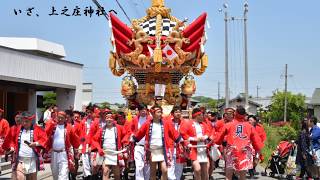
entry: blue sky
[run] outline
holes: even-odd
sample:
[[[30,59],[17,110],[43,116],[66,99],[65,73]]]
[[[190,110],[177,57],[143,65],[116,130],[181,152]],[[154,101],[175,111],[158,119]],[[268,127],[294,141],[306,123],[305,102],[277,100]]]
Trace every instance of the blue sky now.
[[[307,0],[303,1],[293,0],[249,0],[248,29],[249,75],[249,88],[250,94],[256,96],[256,85],[260,87],[259,96],[270,96],[275,89],[284,89],[284,80],[281,76],[284,72],[285,63],[288,63],[290,77],[288,81],[288,89],[296,93],[301,93],[311,96],[314,89],[319,87],[319,77],[317,73],[320,66],[320,15],[318,11],[320,0]],[[124,102],[119,90],[121,85],[121,78],[115,77],[110,73],[108,66],[108,53],[110,49],[110,31],[106,19],[95,15],[91,18],[83,16],[79,17],[49,16],[53,5],[59,13],[66,5],[72,12],[75,6],[79,6],[83,10],[86,6],[91,6],[96,9],[95,5],[89,0],[0,0],[0,16],[1,20],[0,31],[0,36],[19,37],[34,37],[58,43],[64,45],[67,55],[66,59],[84,64],[84,81],[94,83],[94,102],[106,101],[115,102]],[[209,56],[209,66],[205,74],[197,78],[197,95],[202,95],[217,98],[218,91],[217,83],[221,82],[221,94],[224,95],[224,27],[223,14],[217,10],[222,7],[224,0],[167,0],[166,5],[172,9],[172,14],[180,19],[188,18],[190,23],[203,12],[207,12],[211,28],[207,29],[208,39],[206,46],[206,50]],[[230,22],[229,26],[230,46],[230,84],[231,98],[244,90],[243,55],[242,24],[238,22]],[[128,14],[130,18],[138,18],[145,15],[145,9],[150,6],[150,0],[119,0]],[[243,0],[228,0],[230,16],[240,17],[243,12]],[[107,10],[112,9],[118,11],[118,17],[126,23],[129,23],[114,0],[101,0],[99,1]],[[36,8],[32,17],[27,16],[25,10],[32,7]],[[14,9],[22,9],[22,14],[14,15]],[[34,16],[36,12],[40,17]]]

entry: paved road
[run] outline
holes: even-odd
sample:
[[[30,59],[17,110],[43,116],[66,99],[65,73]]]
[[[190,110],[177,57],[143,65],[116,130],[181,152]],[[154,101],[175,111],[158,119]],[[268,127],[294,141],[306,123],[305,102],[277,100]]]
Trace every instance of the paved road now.
[[[41,180],[52,180],[51,172],[49,164],[45,164],[46,170],[39,173],[38,175],[38,179]],[[214,171],[213,176],[215,180],[220,180],[225,179],[224,173],[222,168],[219,168]],[[264,170],[260,165],[257,169],[257,172],[259,172],[259,176],[258,174],[254,179],[270,180],[276,178],[273,178],[261,176],[261,172],[265,171]],[[5,172],[2,172],[4,173],[0,176],[0,180],[9,180],[11,176],[11,172],[9,171]],[[192,174],[191,172],[188,172],[184,174],[186,180],[190,180],[193,179]],[[79,176],[77,179],[82,179],[81,172]]]

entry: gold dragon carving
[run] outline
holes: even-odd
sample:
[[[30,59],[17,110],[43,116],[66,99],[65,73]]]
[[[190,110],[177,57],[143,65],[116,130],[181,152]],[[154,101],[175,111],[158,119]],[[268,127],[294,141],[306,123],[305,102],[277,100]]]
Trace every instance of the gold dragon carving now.
[[[186,95],[190,96],[195,93],[196,89],[196,86],[194,78],[192,76],[188,75],[189,76],[186,76],[185,80],[181,87],[182,93]]]
[[[126,97],[129,97],[135,94],[136,90],[136,87],[132,79],[130,78],[132,77],[124,77],[121,85],[121,94]]]
[[[167,61],[170,62],[168,65],[169,68],[173,68],[175,67],[180,68],[180,66],[192,55],[190,54],[192,53],[183,51],[182,48],[183,43],[188,44],[190,43],[190,39],[186,38],[183,38],[183,37],[180,30],[178,29],[183,26],[184,26],[184,22],[178,22],[171,33],[169,35],[165,41],[166,44],[175,44],[174,47],[174,49],[178,55],[178,56],[171,61]]]
[[[124,55],[131,61],[129,62],[131,62],[136,65],[145,69],[149,67],[150,67],[150,57],[148,57],[142,53],[143,51],[143,47],[142,43],[152,43],[153,41],[146,32],[144,32],[142,28],[139,26],[138,22],[134,20],[132,23],[132,27],[134,31],[133,38],[132,40],[127,43],[131,46],[134,45],[135,49],[133,52]]]
[[[109,65],[109,67],[113,75],[117,76],[121,76],[125,73],[125,69],[122,69],[124,68],[120,66],[120,68],[117,68],[117,61],[118,63],[118,64],[122,64],[122,59],[117,57],[115,56],[117,56],[116,53],[110,52]]]

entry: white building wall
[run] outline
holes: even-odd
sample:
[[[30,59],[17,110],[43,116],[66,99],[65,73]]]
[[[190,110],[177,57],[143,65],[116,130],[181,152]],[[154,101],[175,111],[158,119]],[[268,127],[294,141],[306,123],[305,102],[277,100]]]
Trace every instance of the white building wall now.
[[[38,116],[37,113],[37,95],[35,90],[33,89],[29,89],[28,96],[28,111],[32,113],[37,115]],[[37,121],[39,117],[37,117],[36,116]]]
[[[48,58],[25,53],[18,51],[6,48],[0,47],[0,80],[5,80],[9,81],[43,85],[53,87],[66,88],[70,89],[75,90],[74,108],[79,110],[81,109],[82,89],[82,76],[83,72],[81,64],[73,63],[58,59],[52,59]]]
[[[28,111],[35,114],[36,113],[37,105],[37,98],[36,91],[33,89],[29,89],[28,96]]]
[[[43,40],[36,38],[30,38],[4,37],[0,37],[0,46],[3,46],[8,47],[13,49],[24,50],[40,51],[45,53],[52,54],[53,54],[60,57],[65,57],[66,55],[64,48],[64,46],[59,44]]]
[[[249,108],[247,109],[247,113],[255,115],[257,114],[257,107],[252,105],[249,105]]]
[[[314,106],[314,116],[317,117],[318,121],[320,120],[320,105],[316,105],[318,106]]]
[[[82,89],[83,90],[82,97],[82,104],[83,106],[87,106],[91,101],[92,103],[93,96],[92,92],[93,86],[91,83],[84,83]]]
[[[76,91],[74,90],[72,90],[59,88],[56,90],[57,98],[57,105],[60,110],[64,110],[69,109],[70,106],[74,106],[75,102],[76,95]],[[79,110],[76,108],[75,108],[75,109]]]
[[[256,105],[252,104],[249,101],[249,107],[246,107],[246,111],[249,115],[250,114],[256,115],[258,111],[258,107]],[[229,107],[236,109],[237,107],[237,106],[241,105],[241,106],[245,107],[245,103],[244,102],[240,102],[232,101],[229,103]],[[221,110],[220,113],[222,114],[224,113],[225,105],[224,105]]]

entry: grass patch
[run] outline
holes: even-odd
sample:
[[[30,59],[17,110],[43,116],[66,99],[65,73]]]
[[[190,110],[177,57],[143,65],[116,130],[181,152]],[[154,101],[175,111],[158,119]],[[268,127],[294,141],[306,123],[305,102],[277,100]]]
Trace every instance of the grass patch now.
[[[281,137],[279,132],[279,128],[272,127],[267,125],[268,124],[264,124],[264,128],[267,136],[267,140],[266,140],[264,148],[262,149],[262,153],[265,159],[263,163],[265,166],[268,161],[269,157],[271,157],[272,152],[273,152],[278,144],[281,140]]]
[[[265,161],[262,163],[265,167],[272,153],[276,148],[280,141],[287,140],[295,140],[297,136],[297,132],[293,128],[289,126],[279,127],[269,126],[266,124],[264,124],[264,128],[267,136],[267,141],[266,139],[265,145],[262,151]]]

